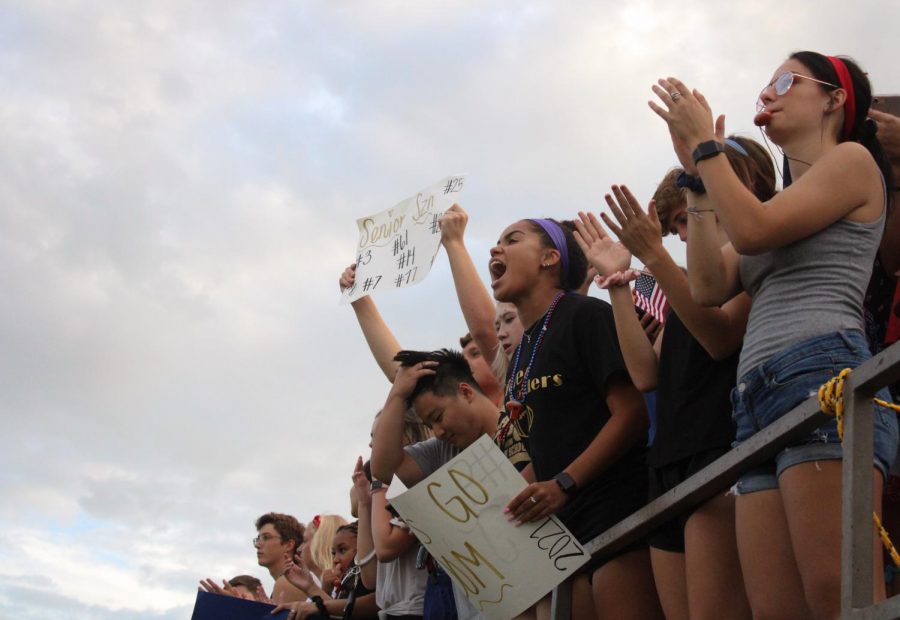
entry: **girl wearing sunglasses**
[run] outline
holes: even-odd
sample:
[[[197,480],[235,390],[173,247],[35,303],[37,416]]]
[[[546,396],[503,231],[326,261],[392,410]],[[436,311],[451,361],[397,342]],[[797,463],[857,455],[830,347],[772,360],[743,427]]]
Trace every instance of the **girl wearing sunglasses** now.
[[[649,106],[668,123],[676,150],[685,167],[696,170],[704,192],[691,195],[694,215],[690,223],[688,263],[692,295],[704,305],[720,305],[744,290],[751,296],[752,305],[732,397],[738,444],[796,407],[842,369],[856,367],[871,356],[863,333],[862,300],[882,234],[890,197],[891,171],[867,115],[872,91],[866,76],[853,61],[809,52],[795,53],[777,69],[759,97],[760,109],[755,121],[783,151],[794,183],[764,203],[742,184],[723,156],[724,116],[714,122],[706,98],[674,78],[662,79],[652,88],[661,101]],[[754,618],[832,618],[840,615],[841,447],[833,420],[781,451],[773,461],[742,476],[735,486],[738,549],[747,592]],[[874,510],[880,514],[882,484],[897,449],[897,419],[890,411],[875,406]],[[714,212],[732,242],[721,248],[702,218],[705,210]],[[875,575],[882,573],[881,553],[875,555]],[[878,583],[875,597],[884,598],[884,583]]]

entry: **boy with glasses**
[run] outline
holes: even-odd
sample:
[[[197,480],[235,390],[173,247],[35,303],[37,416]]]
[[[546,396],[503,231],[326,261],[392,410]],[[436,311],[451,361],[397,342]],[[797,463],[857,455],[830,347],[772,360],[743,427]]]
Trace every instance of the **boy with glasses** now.
[[[307,599],[306,594],[288,582],[283,575],[286,563],[292,559],[304,537],[304,527],[294,516],[271,512],[263,515],[256,520],[257,537],[253,541],[259,565],[267,568],[275,583],[270,597],[274,603],[288,603]]]

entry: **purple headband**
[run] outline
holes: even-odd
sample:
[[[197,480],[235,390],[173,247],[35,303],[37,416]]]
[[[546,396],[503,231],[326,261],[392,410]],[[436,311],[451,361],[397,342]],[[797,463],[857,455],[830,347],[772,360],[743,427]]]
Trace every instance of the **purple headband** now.
[[[541,227],[547,234],[560,254],[560,260],[564,283],[568,285],[569,269],[569,261],[566,238],[564,233],[560,225],[552,220],[548,219],[538,219],[530,218],[529,221],[535,223]]]

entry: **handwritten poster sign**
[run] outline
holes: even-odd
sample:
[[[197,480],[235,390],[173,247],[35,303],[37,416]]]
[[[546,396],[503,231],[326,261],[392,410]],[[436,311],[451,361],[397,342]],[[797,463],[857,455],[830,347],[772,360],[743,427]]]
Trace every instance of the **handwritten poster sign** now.
[[[589,556],[571,532],[554,516],[517,527],[502,512],[507,503],[526,486],[526,482],[496,445],[486,435],[416,486],[396,494],[394,481],[387,498],[432,555],[444,568],[458,586],[462,587],[475,608],[491,619],[508,620],[526,610],[587,562]]]
[[[355,254],[357,266],[355,284],[344,291],[342,302],[346,303],[377,291],[391,290],[412,285],[424,279],[429,272],[440,248],[440,218],[446,209],[453,205],[464,186],[465,176],[449,176],[407,198],[390,209],[357,220],[359,236]]]

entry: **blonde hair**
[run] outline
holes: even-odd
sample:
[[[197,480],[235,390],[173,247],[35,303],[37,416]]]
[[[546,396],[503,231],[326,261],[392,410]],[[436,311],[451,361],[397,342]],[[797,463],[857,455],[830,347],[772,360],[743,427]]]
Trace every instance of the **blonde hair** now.
[[[310,558],[320,570],[331,568],[333,564],[331,547],[333,539],[335,534],[339,528],[347,524],[347,521],[342,517],[338,515],[321,515],[319,524],[309,546]]]
[[[509,366],[509,359],[502,347],[503,346],[498,345],[498,350],[490,366],[490,368],[494,375],[500,387],[505,389],[507,378],[507,374]]]

